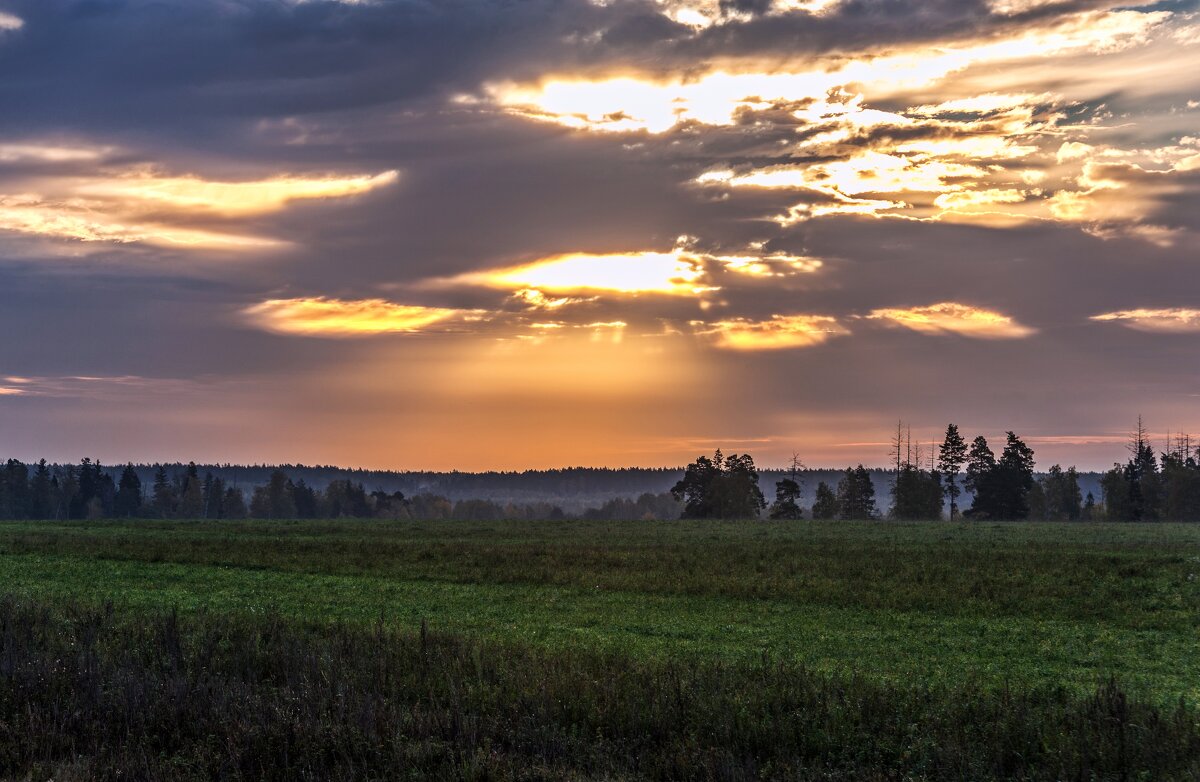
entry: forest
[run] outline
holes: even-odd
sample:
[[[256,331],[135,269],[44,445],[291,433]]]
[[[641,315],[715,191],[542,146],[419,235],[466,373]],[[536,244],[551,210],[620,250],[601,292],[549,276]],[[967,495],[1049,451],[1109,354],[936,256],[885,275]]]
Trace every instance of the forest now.
[[[1010,430],[998,455],[983,435],[968,443],[955,424],[948,425],[941,444],[915,445],[901,423],[892,441],[892,469],[850,466],[841,471],[808,469],[795,456],[789,469],[761,471],[750,454],[701,456],[685,468],[605,470],[584,468],[516,473],[384,473],[303,466],[247,467],[187,464],[107,467],[87,457],[77,465],[48,464],[44,459],[31,466],[12,458],[0,467],[0,519],[288,519],[342,518],[495,520],[567,519],[663,520],[680,518],[866,520],[1200,521],[1200,448],[1183,435],[1172,438],[1157,452],[1140,419],[1128,445],[1129,457],[1099,476],[1056,464],[1037,473],[1034,450]],[[401,481],[410,486],[456,487],[450,492],[387,490]]]

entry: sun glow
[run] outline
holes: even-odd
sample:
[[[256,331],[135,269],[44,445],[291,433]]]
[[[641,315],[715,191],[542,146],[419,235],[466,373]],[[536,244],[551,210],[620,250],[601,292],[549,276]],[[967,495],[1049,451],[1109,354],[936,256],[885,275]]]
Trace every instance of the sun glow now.
[[[535,289],[542,292],[565,293],[594,291],[628,294],[648,293],[688,295],[704,292],[712,288],[703,282],[704,270],[698,263],[678,251],[666,252],[640,252],[624,254],[569,254],[554,256],[520,266],[464,276],[459,280],[505,289]]]

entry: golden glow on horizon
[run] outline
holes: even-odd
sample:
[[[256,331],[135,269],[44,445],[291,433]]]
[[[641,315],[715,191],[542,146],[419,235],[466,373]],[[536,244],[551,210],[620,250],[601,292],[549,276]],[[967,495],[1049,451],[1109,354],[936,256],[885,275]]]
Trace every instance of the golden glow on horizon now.
[[[1020,338],[1034,334],[1035,330],[1017,323],[1010,317],[998,312],[953,302],[943,302],[936,304],[905,309],[876,309],[866,316],[867,319],[883,321],[927,334],[955,334],[968,337],[991,339]]]
[[[1091,320],[1105,322],[1115,322],[1132,329],[1151,332],[1176,333],[1188,333],[1200,331],[1200,309],[1178,308],[1148,309],[1140,308],[1128,310],[1116,311],[1093,316]]]
[[[742,318],[729,319],[710,323],[698,322],[692,323],[698,333],[715,336],[717,347],[743,351],[753,351],[811,347],[825,342],[832,337],[849,333],[832,316],[804,315],[774,315],[771,319],[759,321]]]
[[[243,313],[252,323],[265,330],[281,334],[323,337],[361,337],[392,333],[414,333],[463,313],[457,310],[398,304],[380,299],[346,300],[323,297],[268,300],[244,309]]]

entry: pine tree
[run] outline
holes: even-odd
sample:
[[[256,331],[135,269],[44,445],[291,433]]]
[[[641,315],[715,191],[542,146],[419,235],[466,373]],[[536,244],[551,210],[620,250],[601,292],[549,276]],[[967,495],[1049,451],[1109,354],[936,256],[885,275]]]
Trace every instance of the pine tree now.
[[[170,518],[174,516],[176,507],[176,493],[174,487],[168,477],[164,465],[158,465],[152,490],[155,515],[161,518]]]
[[[32,519],[46,520],[50,519],[54,512],[54,504],[52,478],[49,468],[45,459],[41,459],[37,465],[30,483],[30,515]]]
[[[958,426],[952,423],[948,425],[944,440],[939,449],[937,467],[942,475],[944,491],[950,502],[950,520],[954,521],[957,515],[957,500],[961,493],[961,489],[957,482],[959,473],[967,460],[967,446],[959,431]]]
[[[125,466],[120,477],[114,505],[114,511],[118,516],[128,518],[139,515],[143,502],[141,482],[136,473],[131,463]]]
[[[838,517],[839,513],[836,493],[822,480],[816,487],[814,504],[811,511],[813,520],[830,520]]]
[[[856,468],[848,468],[838,484],[837,499],[840,518],[848,520],[867,520],[876,518],[875,493],[874,486],[869,472],[861,464]]]
[[[702,456],[686,468],[684,476],[670,491],[675,500],[684,502],[683,518],[714,518],[739,519],[756,518],[767,504],[759,486],[759,475],[750,454],[724,456],[718,448],[711,460]]]
[[[770,519],[803,519],[803,512],[798,502],[801,496],[801,490],[798,482],[790,478],[784,478],[776,483],[775,499],[770,512]]]
[[[996,517],[997,508],[996,493],[996,470],[997,466],[994,454],[983,436],[977,436],[972,443],[968,456],[966,468],[965,487],[972,492],[972,504],[968,514],[971,518],[986,519]]]
[[[997,464],[997,509],[996,518],[1008,520],[1022,520],[1029,518],[1030,510],[1028,495],[1034,484],[1034,453],[1013,431],[1007,431],[1006,436],[1006,446]]]

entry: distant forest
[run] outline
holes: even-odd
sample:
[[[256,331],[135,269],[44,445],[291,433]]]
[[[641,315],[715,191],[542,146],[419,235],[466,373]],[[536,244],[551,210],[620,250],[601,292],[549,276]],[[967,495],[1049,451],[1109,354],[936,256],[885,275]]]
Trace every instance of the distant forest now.
[[[1180,520],[1200,521],[1200,450],[1181,437],[1156,454],[1140,421],[1129,445],[1130,459],[1101,474],[1054,466],[1034,473],[1034,452],[1011,432],[999,459],[980,436],[969,447],[952,424],[942,445],[914,446],[901,423],[892,442],[893,468],[809,469],[796,458],[788,469],[758,469],[749,455],[702,457],[685,468],[573,468],[503,472],[378,471],[327,466],[169,463],[106,466],[87,458],[77,465],[8,461],[0,466],[0,518],[327,518],[346,517],[439,519],[560,518],[662,519],[687,517],[864,518],[908,518]],[[733,498],[725,487],[739,485]]]

